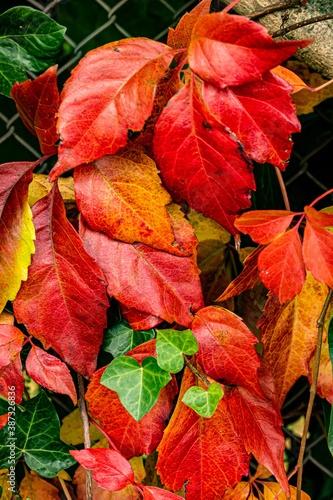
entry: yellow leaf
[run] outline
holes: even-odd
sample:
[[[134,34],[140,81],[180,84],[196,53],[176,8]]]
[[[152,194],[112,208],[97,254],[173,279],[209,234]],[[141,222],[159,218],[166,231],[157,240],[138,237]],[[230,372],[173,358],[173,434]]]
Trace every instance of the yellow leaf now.
[[[255,247],[243,247],[245,248],[241,248],[238,253],[240,262],[243,264],[244,264],[245,259],[257,248]]]
[[[280,492],[281,488],[281,487],[278,483],[268,482],[263,482],[264,486],[264,496],[265,500],[274,500],[276,497],[276,500],[287,500],[287,498],[284,492]],[[297,500],[297,491],[296,487],[292,486],[290,486],[291,493],[290,500]],[[311,498],[306,493],[302,491],[301,494],[301,500],[311,500]],[[280,494],[277,496],[278,492]]]
[[[219,224],[215,221],[213,219],[204,217],[203,214],[199,213],[192,209],[191,208],[188,217],[190,223],[195,230],[195,234],[199,242],[207,240],[217,240],[225,244],[229,242],[231,238],[231,234],[227,231]]]
[[[4,469],[0,470],[0,486],[2,490],[1,500],[11,500],[14,495],[13,496],[13,491],[12,491],[8,489],[12,487],[9,481],[10,481],[10,477],[8,476],[7,475],[9,471],[8,469]],[[14,492],[15,490],[15,486],[13,486],[14,488]]]
[[[48,176],[43,174],[33,174],[33,182],[29,186],[28,201],[31,208],[37,201],[45,196],[50,192],[52,188],[52,184],[48,180]],[[67,211],[72,208],[76,206],[74,187],[74,182],[73,177],[69,177],[65,178],[60,177],[58,180],[58,186],[64,202]]]
[[[236,487],[232,489],[228,488],[224,494],[223,499],[224,500],[254,500],[255,498],[250,490],[250,486],[248,482],[239,482]]]
[[[65,470],[61,470],[56,476],[66,481],[72,481],[71,477]]]
[[[66,443],[75,446],[84,442],[83,431],[83,427],[79,409],[75,409],[74,411],[65,417],[62,421],[63,423],[60,430],[60,438]],[[103,434],[92,424],[90,424],[90,436],[92,441],[96,441],[103,438]]]
[[[271,71],[283,79],[293,87],[293,91],[292,94],[293,94],[303,89],[307,86],[306,84],[299,76],[289,69],[282,66],[276,66],[278,67],[272,69]]]
[[[14,325],[14,322],[15,320],[13,315],[5,311],[3,311],[0,315],[0,324],[3,325]]]
[[[305,416],[303,415],[300,417],[294,422],[287,425],[287,429],[293,433],[296,436],[301,438],[302,437],[305,423]],[[310,435],[308,432],[307,439]]]
[[[146,475],[146,472],[144,467],[143,460],[142,456],[138,457],[135,457],[129,460],[130,465],[131,464],[134,474],[135,482],[140,484],[141,483],[142,483]]]
[[[56,487],[46,481],[37,475],[30,474],[26,471],[25,477],[21,482],[19,490],[20,495],[22,498],[22,500],[60,500],[59,491]]]
[[[250,482],[252,482],[257,479],[262,479],[260,480],[266,479],[271,476],[272,476],[272,473],[264,466],[260,464],[259,464],[256,471],[255,475],[252,478]]]

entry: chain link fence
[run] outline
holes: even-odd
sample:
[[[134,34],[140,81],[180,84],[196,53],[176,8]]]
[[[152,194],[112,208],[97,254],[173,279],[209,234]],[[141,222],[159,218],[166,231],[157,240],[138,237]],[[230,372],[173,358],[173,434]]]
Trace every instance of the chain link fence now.
[[[23,1],[1,0],[0,13],[14,6],[23,5],[35,8],[54,18],[57,22],[67,27],[62,53],[60,54],[58,71],[60,88],[69,76],[71,71],[86,52],[106,43],[128,37],[145,36],[162,42],[166,42],[169,27],[174,27],[182,15],[196,5],[197,1],[173,0],[90,0],[27,0]],[[315,113],[301,117],[302,125],[302,133],[294,136],[295,144],[290,163],[284,175],[293,210],[301,210],[304,205],[310,203],[313,199],[332,187],[333,129],[333,98],[315,107]],[[27,131],[19,118],[13,101],[0,95],[0,133],[1,163],[16,161],[33,161],[41,156],[37,140]],[[305,482],[308,470],[309,486],[319,469],[323,479],[316,493],[311,492],[313,500],[333,500],[333,461],[327,449],[320,399],[315,408],[314,425],[305,456]],[[283,208],[281,197],[277,201],[276,194],[279,190],[273,169],[266,165],[255,167],[258,190],[253,203],[254,208]],[[293,421],[305,413],[307,385],[304,381],[294,387],[282,410],[284,418],[288,421]],[[292,431],[284,428],[288,443],[289,473],[296,464],[300,440]],[[38,173],[48,173],[53,165],[51,158],[39,166]],[[216,0],[213,10],[218,10],[224,5]],[[326,200],[323,206],[333,205],[333,197],[330,202]],[[32,79],[37,75],[29,74]]]

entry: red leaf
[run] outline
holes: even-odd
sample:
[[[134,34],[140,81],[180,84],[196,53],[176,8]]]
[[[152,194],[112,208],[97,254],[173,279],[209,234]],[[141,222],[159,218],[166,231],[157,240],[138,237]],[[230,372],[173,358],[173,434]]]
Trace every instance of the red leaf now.
[[[255,184],[249,161],[242,156],[237,141],[228,134],[225,127],[215,120],[207,111],[202,103],[197,88],[189,81],[169,102],[168,106],[163,111],[156,125],[154,143],[154,153],[164,181],[167,187],[178,197],[186,199],[192,208],[217,221],[233,234],[237,233],[233,224],[235,217],[241,210],[250,206],[250,189],[255,189]]]
[[[39,141],[41,150],[44,155],[53,155],[57,152],[57,148],[54,144],[57,142],[59,137],[56,128],[56,116],[59,105],[59,92],[57,86],[57,66],[52,66],[41,75],[31,82],[30,78],[22,83],[15,83],[11,92],[11,96],[14,100],[19,114],[24,124],[33,135],[37,136]]]
[[[213,416],[209,419],[200,416],[181,401],[185,393],[190,387],[201,383],[187,367],[183,375],[182,385],[177,405],[158,449],[159,454],[157,469],[162,481],[169,490],[178,491],[187,480],[186,495],[187,500],[220,500],[226,488],[232,487],[240,481],[242,476],[248,474],[249,457],[244,448],[241,438],[235,434],[233,423],[228,410],[228,406],[224,399],[221,400]]]
[[[128,131],[141,131],[152,111],[156,87],[160,79],[172,61],[171,49],[162,43],[144,38],[130,38],[108,44],[89,52],[72,72],[72,75],[65,85],[61,98],[58,127],[62,143],[59,149],[59,160],[49,176],[51,181],[64,172],[76,166],[115,152],[126,144],[128,137]]]
[[[199,272],[193,257],[180,257],[154,249],[143,244],[129,244],[112,240],[104,233],[91,230],[81,215],[80,224],[80,233],[87,251],[101,267],[107,279],[109,294],[113,296],[128,308],[133,307],[154,316],[158,316],[171,323],[176,322],[186,327],[190,326],[194,312],[203,306],[203,301],[199,277]],[[188,223],[182,218],[185,227]]]
[[[297,227],[294,227],[275,240],[260,253],[258,260],[258,267],[261,272],[260,277],[267,288],[272,290],[282,303],[294,298],[302,289],[305,279],[305,270],[302,253],[302,246]]]
[[[68,395],[72,400],[75,406],[77,403],[77,397],[74,383],[69,370],[65,364],[55,357],[33,344],[26,361],[26,369],[29,376],[35,380],[40,385],[55,392]]]
[[[199,345],[199,350],[196,356],[205,373],[217,380],[219,380],[228,385],[238,385],[246,388],[251,392],[260,397],[264,396],[259,384],[257,372],[260,362],[253,345],[259,341],[244,324],[238,316],[227,310],[217,307],[209,306],[197,312],[193,321],[191,329],[197,340]]]
[[[6,398],[8,398],[8,393],[11,392],[11,393],[15,392],[15,403],[20,404],[22,401],[22,396],[24,388],[24,379],[22,373],[22,366],[20,356],[21,355],[17,355],[13,362],[5,366],[0,372],[0,394]]]
[[[320,212],[316,211],[313,207],[309,206],[305,206],[304,209],[307,219],[313,224],[319,226],[325,227],[329,226],[333,226],[333,214],[326,213],[324,212]]]
[[[138,422],[128,413],[121,403],[116,392],[112,391],[101,384],[100,379],[106,367],[99,370],[94,374],[90,383],[85,397],[89,403],[89,409],[93,417],[99,421],[102,427],[109,435],[121,453],[128,459],[144,454],[149,455],[154,450],[162,438],[163,432],[166,426],[166,421],[173,407],[173,400],[178,391],[177,385],[174,378],[160,391],[158,401],[150,411]],[[155,354],[155,340],[132,350],[128,354],[139,362],[144,358]],[[152,347],[153,352],[149,352],[148,344]],[[146,350],[147,352],[139,352]]]
[[[259,211],[253,211],[247,212],[235,221],[235,227],[245,234],[249,234],[253,241],[263,244],[268,244],[283,234],[289,226],[296,214],[294,212],[283,210],[261,210]]]
[[[166,490],[154,487],[149,486],[140,485],[140,487],[144,493],[144,500],[179,500],[180,498],[179,496]]]
[[[21,350],[24,339],[24,335],[19,329],[14,326],[5,324],[0,324],[0,370],[12,362],[13,362],[17,355]]]
[[[98,266],[84,249],[80,238],[67,219],[63,201],[56,184],[49,195],[38,201],[33,208],[34,222],[36,230],[36,251],[29,269],[28,281],[22,286],[14,304],[15,315],[18,321],[25,324],[30,334],[41,340],[46,348],[51,345],[56,352],[77,371],[85,376],[90,377],[95,370],[97,357],[102,339],[103,330],[106,326],[106,309],[108,305],[103,274]]]
[[[170,196],[161,184],[155,162],[140,151],[130,150],[113,156],[106,156],[88,165],[83,165],[75,169],[74,175],[76,200],[80,211],[89,223],[90,227],[97,231],[103,231],[111,237],[128,243],[141,242],[158,249],[179,255],[187,255],[176,241],[170,217],[165,206],[172,201]]]
[[[276,401],[274,379],[271,373],[271,369],[268,363],[264,362],[259,371],[260,373],[259,378],[263,390],[266,395],[266,399],[258,398],[243,388],[238,387],[226,391],[226,396],[237,434],[242,437],[246,450],[250,453],[252,453],[258,462],[268,468],[276,477],[288,497],[290,493],[289,490],[288,480],[285,473],[283,455],[285,444],[285,439],[280,427],[283,423]]]
[[[138,310],[134,308],[128,308],[119,302],[121,314],[123,318],[127,321],[133,330],[147,330],[155,327],[163,321],[163,319]]]
[[[114,450],[110,450],[105,448],[98,448],[96,449],[70,450],[71,455],[85,468],[89,470],[93,470],[93,479],[102,488],[112,491],[117,491],[122,489],[129,484],[134,484],[134,474],[131,466],[127,460],[119,453]]]
[[[290,138],[291,133],[300,132],[300,125],[295,112],[295,105],[288,94],[293,89],[273,73],[269,72],[259,81],[235,87],[227,87],[223,90],[205,82],[203,86],[203,100],[208,109],[218,121],[227,126],[237,137],[243,145],[245,151],[250,158],[260,163],[267,162],[277,166],[283,171],[286,167],[293,144]]]
[[[264,247],[260,245],[244,260],[244,268],[240,275],[234,280],[230,284],[221,296],[216,299],[217,302],[221,302],[226,300],[254,287],[255,286],[260,283],[259,270],[257,265],[259,256]]]
[[[312,225],[309,219],[304,230],[303,251],[304,259],[306,267],[312,273],[316,280],[327,285],[331,288],[333,288],[333,234],[328,230],[318,226]]]
[[[305,47],[313,40],[275,42],[269,34],[265,27],[246,18],[246,17],[219,12],[200,17],[193,30],[191,43],[189,49],[189,63],[192,70],[202,79],[222,89],[227,86],[240,85],[260,79],[265,72],[275,67],[295,53],[298,47]]]

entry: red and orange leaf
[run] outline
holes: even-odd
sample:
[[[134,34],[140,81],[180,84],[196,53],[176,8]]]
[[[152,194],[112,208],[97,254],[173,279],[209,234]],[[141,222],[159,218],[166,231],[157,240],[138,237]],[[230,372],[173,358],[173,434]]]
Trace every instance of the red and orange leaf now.
[[[302,375],[308,375],[309,367],[309,361],[316,350],[317,334],[318,330],[316,323],[322,309],[327,296],[327,287],[314,279],[312,275],[308,273],[303,289],[291,302],[281,305],[274,295],[270,294],[263,315],[258,324],[261,329],[261,340],[264,345],[264,357],[270,363],[276,383],[279,407],[281,407],[289,390]]]
[[[216,299],[217,302],[221,302],[226,300],[254,287],[260,283],[259,270],[257,265],[259,256],[264,247],[260,244],[255,250],[248,255],[244,262],[244,268],[240,275],[234,280],[230,284],[220,297]]]
[[[281,303],[283,303],[294,298],[301,291],[305,281],[305,269],[303,259],[301,242],[297,227],[294,227],[275,240],[262,251],[258,258],[258,267],[260,271],[260,277],[266,287],[271,290],[279,299]]]
[[[19,492],[21,498],[26,499],[30,499],[57,500],[61,500],[61,497],[59,495],[59,490],[53,485],[49,482],[46,481],[41,477],[37,475],[31,474],[25,468],[25,476],[20,484]]]
[[[173,400],[178,391],[177,385],[174,378],[160,391],[159,397],[157,402],[151,410],[138,422],[128,413],[121,403],[116,392],[110,390],[100,383],[100,379],[105,369],[106,368],[102,368],[94,374],[90,383],[85,397],[89,403],[89,409],[92,417],[99,421],[102,427],[109,435],[119,450],[127,459],[144,454],[149,455],[156,447],[161,440],[166,424],[167,419],[173,407]],[[145,353],[134,357],[139,361],[151,353]],[[138,351],[135,349],[128,354],[132,354]]]
[[[305,88],[309,88],[305,82],[295,73],[289,69],[285,67],[279,65],[271,70],[273,73],[287,82],[292,88],[293,89],[291,93],[293,94]]]
[[[222,89],[228,86],[242,85],[260,79],[264,73],[275,67],[295,53],[298,47],[305,47],[313,40],[275,42],[269,34],[267,29],[263,26],[250,20],[246,17],[219,12],[200,17],[192,32],[192,39],[189,49],[189,63],[192,70],[202,79]]]
[[[75,192],[78,207],[91,228],[97,231],[103,231],[112,238],[129,243],[140,242],[161,250],[180,255],[187,255],[176,241],[170,217],[165,206],[172,201],[170,196],[161,184],[155,162],[140,151],[130,150],[117,155],[104,157],[90,164],[77,167],[74,172]]]
[[[333,214],[327,213],[323,211],[319,212],[312,207],[310,206],[305,206],[304,209],[306,216],[306,217],[310,222],[312,224],[323,227],[333,226]]]
[[[138,310],[132,307],[128,308],[119,302],[119,305],[122,317],[127,321],[133,330],[147,330],[155,327],[163,321],[163,319],[149,314]]]
[[[52,66],[41,75],[32,81],[29,79],[21,83],[15,83],[11,92],[11,96],[14,100],[19,114],[24,124],[33,135],[37,136],[39,141],[41,150],[44,155],[54,155],[57,151],[55,144],[59,138],[56,127],[57,115],[59,104],[59,93],[57,85],[57,66]]]
[[[80,224],[80,233],[87,251],[98,263],[106,277],[108,284],[108,292],[128,308],[135,308],[156,317],[162,318],[170,323],[176,322],[188,328],[193,318],[193,312],[203,307],[203,301],[198,269],[194,259],[190,257],[179,257],[162,251],[156,250],[143,244],[130,244],[112,240],[104,233],[91,230],[81,215]]]
[[[14,300],[23,280],[27,280],[27,269],[31,262],[31,254],[34,253],[34,246],[35,232],[32,220],[32,214],[28,202],[28,187],[33,178],[33,170],[41,160],[34,162],[17,162],[0,165],[0,241],[2,242],[0,250],[0,313],[8,300]]]
[[[263,391],[266,395],[266,399],[259,398],[248,392],[245,388],[238,387],[226,390],[226,396],[237,434],[242,437],[246,449],[248,453],[252,453],[258,462],[262,464],[272,472],[281,485],[284,491],[288,494],[289,490],[288,480],[285,472],[283,455],[285,444],[285,439],[282,431],[280,427],[283,423],[279,409],[277,405],[277,395],[275,392],[275,385],[269,364],[263,360],[262,366],[259,370],[259,378]]]
[[[105,279],[98,265],[85,251],[81,239],[67,219],[64,205],[58,188],[55,184],[49,195],[37,202],[33,208],[34,222],[36,230],[36,253],[33,257],[28,279],[21,288],[14,304],[14,309],[17,320],[25,324],[30,334],[41,340],[46,348],[50,346],[80,374],[90,377],[96,369],[96,361],[102,339],[103,330],[106,326],[106,309],[108,305]]]
[[[326,398],[330,404],[332,404],[333,398],[333,384],[332,367],[332,363],[330,357],[327,338],[326,341],[322,343],[321,352],[319,371],[318,375],[317,388],[316,393],[322,398]],[[312,356],[309,363],[309,370],[308,377],[310,386],[312,383],[315,366],[315,356]]]
[[[228,385],[238,385],[246,388],[259,397],[265,397],[259,384],[257,372],[260,365],[259,359],[254,347],[258,340],[237,315],[225,309],[219,307],[209,306],[202,309],[197,312],[191,326],[191,329],[196,338],[199,345],[199,350],[196,356],[205,373],[214,379]]]
[[[296,213],[285,210],[259,210],[257,211],[250,211],[245,213],[235,221],[236,228],[244,234],[249,234],[253,241],[262,244],[268,244],[283,234],[291,223]]]
[[[72,72],[72,76],[67,82],[61,95],[61,104],[59,110],[58,128],[62,142],[59,151],[59,160],[49,176],[51,181],[64,172],[80,164],[93,161],[108,154],[113,154],[120,148],[126,145],[129,131],[141,131],[153,108],[156,86],[169,66],[174,55],[170,54],[172,49],[159,42],[143,38],[131,38],[110,43],[89,52]]]
[[[221,498],[224,500],[257,500],[257,498],[253,495],[249,482],[245,482],[241,481],[243,482],[238,483],[236,487],[233,489],[227,489],[223,497]]]
[[[72,400],[75,406],[77,403],[77,396],[73,380],[69,370],[66,365],[54,356],[46,352],[37,346],[33,345],[26,360],[26,368],[28,375],[40,385],[55,392],[68,395]]]
[[[291,87],[272,73],[268,72],[258,81],[235,87],[227,87],[223,90],[205,82],[203,86],[203,100],[208,109],[217,120],[228,127],[235,134],[242,144],[246,153],[252,159],[260,163],[267,162],[277,166],[283,171],[286,167],[293,144],[290,138],[291,134],[300,131],[300,125],[295,112],[295,106],[289,95]]]
[[[163,483],[172,491],[178,491],[187,480],[186,495],[187,500],[219,500],[226,489],[234,487],[241,479],[242,475],[248,475],[249,457],[244,448],[241,438],[235,434],[232,419],[228,411],[228,406],[224,399],[221,400],[213,416],[209,419],[200,416],[181,401],[187,390],[198,383],[201,388],[202,384],[190,370],[186,367],[184,374],[179,398],[174,412],[158,449],[159,454],[157,469]]]
[[[185,13],[180,20],[175,29],[169,28],[167,44],[174,49],[178,49],[187,48],[190,43],[192,31],[195,24],[199,18],[205,15],[209,14],[210,8],[211,0],[202,0],[199,4],[190,11]],[[184,54],[180,54],[175,56],[175,59],[177,62],[185,56]]]
[[[144,500],[180,500],[178,499],[182,498],[175,494],[163,489],[155,487],[141,485],[140,487],[144,493]]]
[[[103,488],[111,491],[115,491],[123,489],[129,484],[134,484],[134,474],[131,466],[127,460],[117,451],[104,448],[98,448],[94,449],[90,449],[78,450],[70,450],[71,455],[85,468],[89,470],[93,470],[93,478],[98,485]]]
[[[0,372],[0,394],[7,399],[9,393],[15,393],[15,403],[19,405],[22,401],[22,396],[24,388],[24,381],[22,373],[22,365],[20,355],[17,355],[13,362],[5,366]]]
[[[24,335],[19,329],[14,326],[10,325],[0,324],[0,370],[12,362],[13,362],[18,353],[20,353],[24,339]]]
[[[333,288],[333,234],[328,230],[312,224],[309,219],[304,230],[303,253],[306,268],[307,268],[319,282],[324,283],[331,288]]]
[[[250,190],[256,188],[250,162],[240,150],[238,142],[230,136],[225,127],[207,112],[203,104],[198,91],[193,82],[189,81],[170,101],[168,106],[164,109],[156,125],[154,143],[154,153],[165,185],[177,197],[185,198],[192,208],[217,221],[231,233],[236,234],[233,222],[237,214],[242,210],[250,206]]]
[[[15,319],[14,315],[4,310],[1,314],[0,312],[0,325],[8,325],[13,326],[15,321]]]

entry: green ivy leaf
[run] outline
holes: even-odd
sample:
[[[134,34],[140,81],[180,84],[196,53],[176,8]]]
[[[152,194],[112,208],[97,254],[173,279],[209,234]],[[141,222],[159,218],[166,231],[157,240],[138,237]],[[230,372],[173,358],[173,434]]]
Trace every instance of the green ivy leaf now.
[[[104,335],[102,348],[106,351],[110,353],[115,357],[121,356],[125,354],[135,347],[154,338],[155,334],[153,329],[142,331],[136,331],[131,328],[127,321],[124,320],[112,327],[107,329]]]
[[[16,81],[21,82],[26,80],[26,75],[25,70],[40,72],[45,70],[55,62],[63,41],[66,28],[60,25],[43,13],[29,7],[14,7],[0,15],[0,93],[10,97],[12,87]]]
[[[39,474],[48,478],[54,477],[59,471],[73,465],[76,461],[69,453],[70,448],[59,438],[60,432],[60,423],[55,409],[43,390],[37,396],[24,403],[25,412],[16,411],[15,422],[15,428],[7,424],[0,432],[0,469],[7,468],[10,464],[14,465],[15,462],[9,462],[13,458],[16,462],[24,452],[25,463]],[[15,449],[15,458],[10,455],[10,449]],[[13,448],[8,446],[13,443]]]
[[[120,400],[123,405],[137,422],[153,407],[157,400],[160,391],[171,379],[170,374],[166,372],[159,367],[155,358],[150,356],[143,359],[142,366],[133,358],[127,356],[122,357],[118,357],[110,363],[104,372],[101,378],[101,384],[112,390],[117,392]]]
[[[186,405],[190,407],[194,410],[201,416],[208,418],[212,416],[216,409],[219,402],[223,396],[223,391],[221,387],[218,383],[213,383],[209,386],[207,391],[200,387],[195,386],[190,388],[185,394],[182,400]]]
[[[177,373],[184,367],[184,359],[182,353],[192,355],[198,351],[198,344],[196,339],[191,330],[179,331],[170,329],[168,330],[158,330],[157,333],[156,343],[157,361],[159,366],[164,370],[170,373]]]
[[[329,325],[328,332],[328,341],[330,358],[333,366],[333,318],[332,318]],[[328,446],[331,453],[333,456],[333,404],[332,406],[328,434]]]

